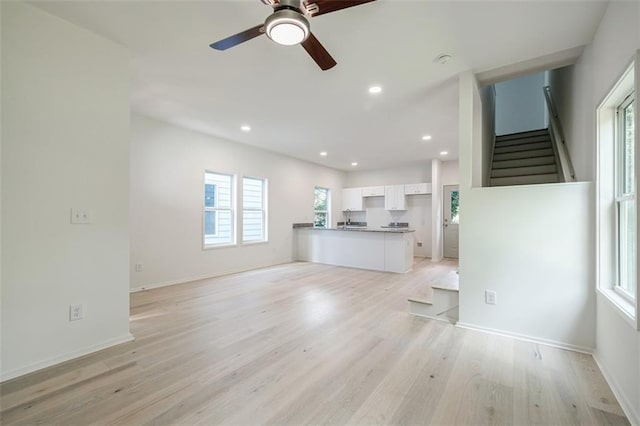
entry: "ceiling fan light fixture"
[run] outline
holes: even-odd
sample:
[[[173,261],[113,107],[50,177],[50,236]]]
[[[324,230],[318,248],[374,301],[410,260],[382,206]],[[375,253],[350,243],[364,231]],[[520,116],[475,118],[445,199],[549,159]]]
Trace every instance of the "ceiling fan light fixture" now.
[[[310,33],[308,20],[304,16],[297,12],[289,9],[285,9],[274,12],[265,21],[265,32],[270,39],[279,44],[284,45],[293,45],[302,43],[306,40]]]

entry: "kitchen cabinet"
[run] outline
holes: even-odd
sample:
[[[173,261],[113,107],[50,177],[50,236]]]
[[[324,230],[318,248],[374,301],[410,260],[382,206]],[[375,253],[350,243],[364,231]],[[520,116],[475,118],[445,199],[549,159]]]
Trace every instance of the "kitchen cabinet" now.
[[[384,196],[385,194],[385,190],[384,186],[371,186],[367,187],[363,187],[362,190],[362,196],[365,197],[380,196]]]
[[[344,188],[342,194],[342,211],[364,211],[362,193],[362,188]]]
[[[432,183],[417,183],[415,184],[405,184],[404,189],[405,195],[432,194]]]
[[[405,193],[404,185],[390,185],[385,187],[385,209],[391,211],[402,210],[406,210],[406,206]]]

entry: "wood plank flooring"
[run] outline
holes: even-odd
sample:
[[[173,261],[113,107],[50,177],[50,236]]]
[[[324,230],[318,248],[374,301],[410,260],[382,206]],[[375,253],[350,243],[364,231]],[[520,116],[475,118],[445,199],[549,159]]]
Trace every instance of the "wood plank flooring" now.
[[[591,356],[458,328],[448,324],[408,315],[408,298],[426,285],[451,281],[457,265],[453,260],[435,264],[427,260],[418,261],[410,274],[392,274],[305,263],[295,263],[131,294],[131,330],[137,340],[53,367],[0,385],[0,421],[3,425],[24,424],[86,425],[90,424],[155,425],[226,424],[242,425],[265,424],[364,424],[439,425],[485,424],[550,425],[629,424]]]

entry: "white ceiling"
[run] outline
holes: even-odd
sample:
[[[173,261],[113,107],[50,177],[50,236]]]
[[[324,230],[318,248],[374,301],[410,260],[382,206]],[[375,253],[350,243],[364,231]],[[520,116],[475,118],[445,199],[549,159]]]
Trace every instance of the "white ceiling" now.
[[[485,71],[590,43],[606,7],[606,1],[428,1],[382,0],[310,19],[312,31],[339,64],[323,73],[300,46],[277,46],[264,35],[224,52],[209,49],[209,44],[263,22],[272,9],[257,0],[192,2],[188,1],[58,1],[33,2],[41,8],[124,45],[131,50],[132,88],[132,110],[173,124],[343,170],[352,170],[351,161],[359,161],[358,169],[386,168],[437,157],[455,160],[458,154],[458,99],[457,74],[464,70]],[[454,56],[445,66],[433,62],[435,56],[445,52]],[[371,84],[380,84],[384,91],[375,97],[366,92]],[[244,134],[239,126],[249,124],[253,131]],[[428,143],[420,139],[425,133],[434,136]],[[319,157],[320,150],[329,152],[328,157]],[[450,152],[445,158],[438,154],[443,150]]]

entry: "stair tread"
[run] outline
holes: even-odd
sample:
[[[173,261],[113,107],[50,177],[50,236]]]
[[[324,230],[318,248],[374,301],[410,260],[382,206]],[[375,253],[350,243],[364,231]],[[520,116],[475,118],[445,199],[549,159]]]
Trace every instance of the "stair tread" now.
[[[557,168],[555,164],[549,165],[541,165],[507,168],[497,169],[493,169],[491,173],[491,178],[503,177],[520,176],[529,175],[552,174],[557,173]]]
[[[541,157],[536,157],[516,159],[495,161],[492,164],[492,170],[496,170],[505,168],[520,167],[524,167],[555,164],[556,162],[554,156],[543,156]]]
[[[551,141],[543,141],[541,142],[535,142],[524,144],[510,145],[502,147],[496,147],[494,150],[494,155],[499,154],[513,152],[527,151],[539,149],[543,149],[552,148]]]
[[[507,140],[517,138],[527,137],[527,135],[533,136],[535,135],[548,134],[548,129],[544,128],[546,129],[541,129],[529,131],[513,133],[500,135],[496,135],[496,140]]]
[[[431,288],[435,290],[435,289],[439,290],[450,291],[459,292],[458,284],[456,283],[457,284],[448,285],[444,284],[442,285],[438,284],[434,285],[431,285]]]
[[[533,137],[523,138],[519,138],[508,140],[501,141],[496,139],[495,143],[495,147],[500,147],[517,145],[521,145],[531,143],[540,142],[551,141],[550,135],[538,135]]]
[[[520,151],[504,153],[500,153],[494,154],[494,161],[498,161],[518,159],[529,158],[542,157],[554,155],[552,148],[544,148],[546,149],[541,149],[524,151]]]
[[[425,298],[417,297],[409,297],[408,300],[409,302],[420,303],[429,305],[433,305],[433,303]]]

